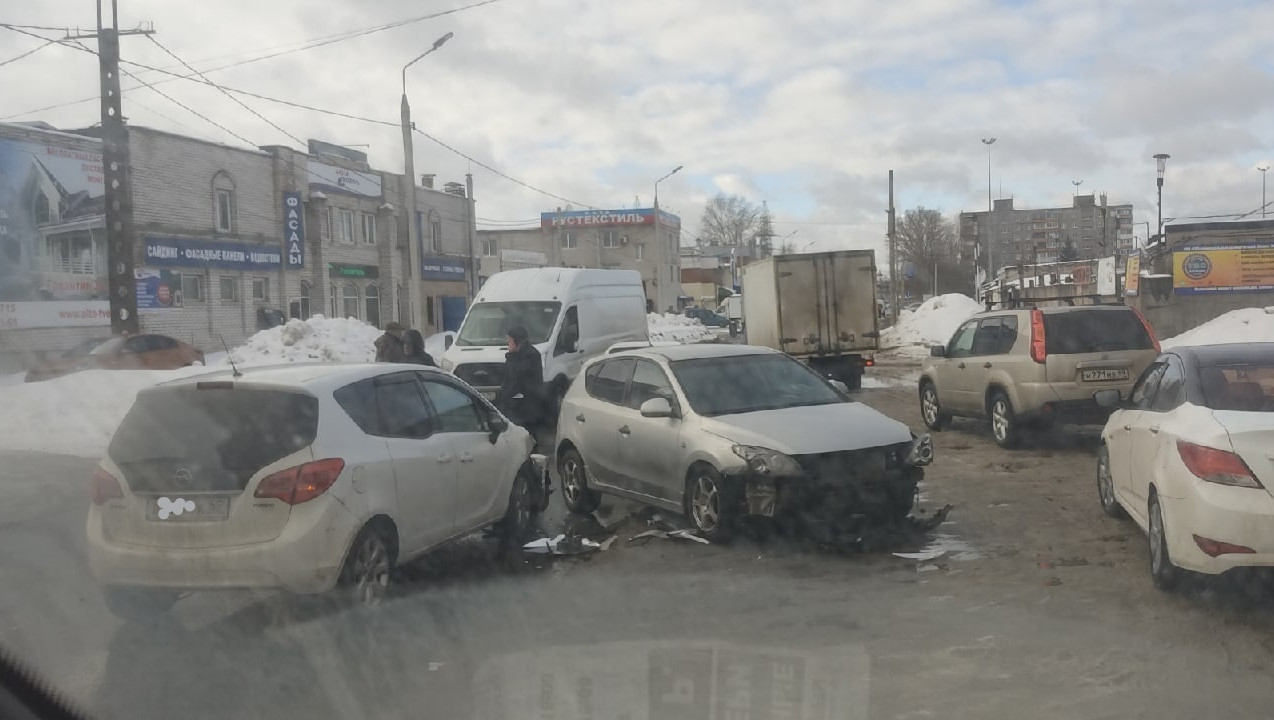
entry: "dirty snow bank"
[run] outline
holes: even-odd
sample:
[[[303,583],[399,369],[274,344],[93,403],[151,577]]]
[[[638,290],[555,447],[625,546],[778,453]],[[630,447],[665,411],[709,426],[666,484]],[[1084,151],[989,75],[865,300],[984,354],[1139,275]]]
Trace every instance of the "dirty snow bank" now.
[[[920,357],[928,354],[930,346],[948,342],[960,324],[969,317],[983,309],[978,302],[962,294],[955,293],[937,296],[926,301],[915,311],[901,311],[897,324],[881,332],[881,348],[893,354]]]
[[[1174,347],[1249,342],[1274,342],[1274,306],[1264,308],[1256,307],[1233,310],[1177,336],[1162,341],[1161,345],[1165,349]]]
[[[264,364],[298,362],[372,362],[375,357],[374,342],[384,331],[359,320],[350,318],[327,318],[317,314],[307,320],[291,319],[284,325],[260,331],[247,340],[245,344],[230,351],[230,356],[237,364]]]
[[[676,314],[668,314],[650,313],[648,317],[648,332],[650,341],[672,341],[680,343],[693,343],[716,339],[716,333],[710,328],[703,325],[699,320]]]

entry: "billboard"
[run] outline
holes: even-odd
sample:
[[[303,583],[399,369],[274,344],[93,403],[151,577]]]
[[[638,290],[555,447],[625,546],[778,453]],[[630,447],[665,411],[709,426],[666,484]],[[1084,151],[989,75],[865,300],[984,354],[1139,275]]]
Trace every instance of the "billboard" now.
[[[1136,296],[1139,291],[1139,285],[1141,269],[1140,264],[1140,256],[1139,252],[1135,251],[1130,253],[1126,261],[1125,280],[1125,289],[1124,294],[1127,296]]]
[[[1263,291],[1274,290],[1274,244],[1266,243],[1201,247],[1186,246],[1173,253],[1173,281],[1174,291],[1179,294],[1196,294]]]
[[[0,301],[43,301],[105,299],[107,291],[104,225],[104,187],[100,152],[92,152],[46,143],[0,138]],[[57,140],[57,136],[50,134],[49,141]]]
[[[36,328],[110,326],[110,315],[109,302],[104,300],[74,301],[0,302],[0,330]]]
[[[208,268],[234,270],[277,270],[282,262],[281,250],[276,246],[250,245],[240,243],[184,238],[168,238],[146,237],[144,245],[144,261],[146,265],[163,267]]]
[[[381,178],[379,174],[350,170],[333,165],[309,161],[307,165],[308,184],[311,192],[320,191],[363,197],[380,198],[382,193]]]
[[[182,307],[184,303],[182,299],[180,277],[168,270],[144,269],[135,269],[137,306],[139,310],[146,309],[156,309]]]
[[[1104,296],[1110,296],[1115,295],[1117,290],[1116,269],[1116,257],[1106,257],[1098,259],[1097,272],[1097,294]]]
[[[599,226],[633,226],[654,225],[655,219],[653,208],[638,208],[634,209],[565,211],[541,213],[541,229]],[[676,216],[660,210],[661,224],[670,227],[680,227],[680,219]]]

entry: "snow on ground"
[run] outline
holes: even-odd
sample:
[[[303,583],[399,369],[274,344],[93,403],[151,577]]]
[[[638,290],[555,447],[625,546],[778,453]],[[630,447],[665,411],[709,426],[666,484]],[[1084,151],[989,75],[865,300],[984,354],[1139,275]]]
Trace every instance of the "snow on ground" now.
[[[682,343],[694,343],[718,339],[718,334],[711,329],[703,325],[699,320],[676,314],[666,314],[650,313],[648,317],[648,325],[649,339],[653,341],[667,340]]]
[[[1274,306],[1264,308],[1256,307],[1233,310],[1219,316],[1210,321],[1174,337],[1162,341],[1161,345],[1165,349],[1174,347],[1249,342],[1274,342]]]
[[[374,341],[384,333],[379,329],[354,318],[328,318],[318,315],[307,320],[291,319],[284,325],[260,331],[248,339],[245,345],[231,349],[230,356],[236,363],[253,364],[292,362],[372,362],[375,357]]]
[[[937,296],[926,301],[914,311],[901,311],[897,324],[881,332],[881,346],[883,354],[895,356],[920,358],[928,356],[930,346],[947,343],[962,321],[983,309],[978,302],[964,295],[955,293]]]

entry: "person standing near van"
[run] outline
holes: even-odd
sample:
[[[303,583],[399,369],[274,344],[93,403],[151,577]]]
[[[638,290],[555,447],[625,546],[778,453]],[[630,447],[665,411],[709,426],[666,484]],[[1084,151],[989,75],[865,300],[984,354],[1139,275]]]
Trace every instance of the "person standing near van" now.
[[[402,337],[403,353],[403,362],[423,365],[433,367],[437,367],[434,358],[426,351],[422,333],[415,329],[407,329]]]
[[[539,351],[530,343],[527,329],[521,325],[515,325],[507,331],[507,350],[502,383],[496,397],[496,405],[510,420],[534,433],[543,422],[543,362]]]
[[[376,362],[403,362],[404,354],[403,344],[401,339],[404,328],[399,322],[391,322],[386,325],[384,334],[375,341],[376,354],[375,358]]]

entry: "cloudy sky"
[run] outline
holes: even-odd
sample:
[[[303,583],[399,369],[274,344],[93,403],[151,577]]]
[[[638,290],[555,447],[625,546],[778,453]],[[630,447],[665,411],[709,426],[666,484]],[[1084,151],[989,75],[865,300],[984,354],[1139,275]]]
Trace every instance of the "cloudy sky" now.
[[[884,247],[887,170],[895,170],[898,208],[926,205],[948,214],[986,208],[986,137],[994,137],[992,191],[1028,208],[1069,204],[1077,179],[1083,192],[1107,192],[1111,202],[1134,202],[1138,221],[1154,220],[1154,152],[1171,153],[1163,210],[1168,217],[1247,212],[1261,205],[1261,174],[1254,168],[1274,157],[1274,58],[1268,45],[1274,5],[1270,0],[896,0],[641,0],[497,0],[481,7],[210,73],[217,83],[281,99],[391,122],[397,122],[401,66],[447,31],[456,35],[445,47],[409,70],[408,88],[418,126],[449,145],[515,178],[580,204],[612,209],[651,204],[654,180],[680,164],[686,169],[661,185],[661,205],[682,217],[687,242],[694,237],[705,200],[719,190],[770,203],[778,232],[801,248]],[[199,69],[209,69],[304,45],[308,41],[463,7],[476,0],[218,0],[120,0],[121,26],[153,21],[157,40]],[[94,101],[47,109],[97,94],[95,58],[55,44],[0,68],[0,118],[73,127],[96,121]],[[417,138],[416,171],[437,173],[440,184],[473,171],[483,227],[509,227],[564,203],[512,183],[423,138]],[[398,129],[245,98],[245,102],[293,135],[366,147],[378,169],[402,169]],[[179,79],[157,88],[257,145],[296,143],[211,88]],[[124,94],[129,121],[236,145],[246,143],[144,87]],[[61,27],[94,24],[93,0],[6,3],[0,22]],[[175,70],[175,61],[142,36],[123,40],[124,59]],[[0,62],[41,45],[39,40],[0,28]],[[165,77],[132,68],[150,82]]]

